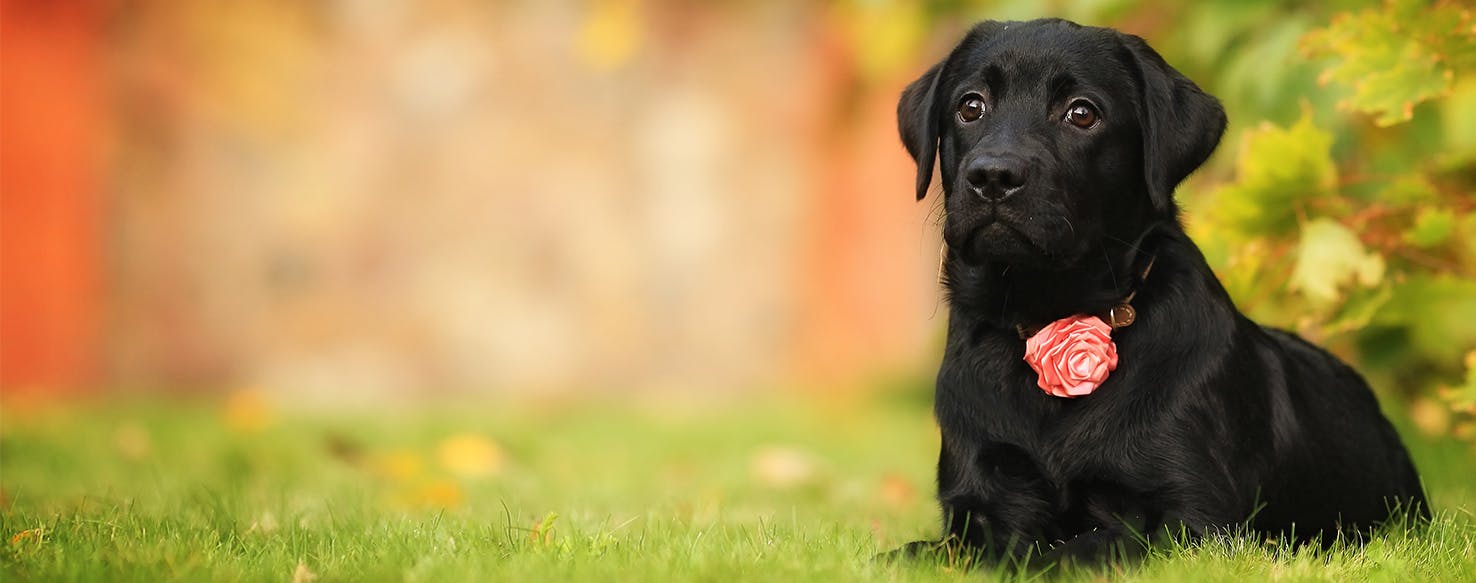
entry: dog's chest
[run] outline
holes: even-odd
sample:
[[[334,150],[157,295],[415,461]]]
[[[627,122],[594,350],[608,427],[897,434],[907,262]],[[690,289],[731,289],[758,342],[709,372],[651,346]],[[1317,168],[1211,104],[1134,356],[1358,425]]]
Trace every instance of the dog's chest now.
[[[1119,465],[1123,458],[1152,445],[1155,406],[1137,401],[1138,368],[1126,357],[1096,391],[1083,397],[1065,398],[1049,395],[1037,385],[1038,376],[1024,360],[1023,342],[995,338],[946,357],[939,373],[935,409],[941,431],[951,440],[970,449],[986,449],[991,444],[1006,444],[1030,457],[1031,461],[1047,473],[1062,479],[1106,465]]]

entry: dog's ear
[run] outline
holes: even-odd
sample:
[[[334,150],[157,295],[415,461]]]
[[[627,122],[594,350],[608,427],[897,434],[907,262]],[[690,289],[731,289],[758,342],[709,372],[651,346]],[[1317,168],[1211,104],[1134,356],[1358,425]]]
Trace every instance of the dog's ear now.
[[[898,105],[898,124],[902,142],[917,164],[916,195],[918,200],[923,200],[930,185],[938,152],[941,127],[938,112],[934,111],[937,101],[938,87],[946,64],[962,53],[985,42],[1013,23],[996,21],[985,21],[975,25],[945,59],[930,68],[918,79],[907,86],[902,93]]]
[[[898,106],[898,124],[902,142],[917,164],[916,189],[917,201],[924,198],[932,178],[938,146],[939,135],[938,124],[933,115],[933,109],[938,81],[945,61],[935,65],[905,88],[901,95]]]
[[[1139,100],[1139,114],[1142,126],[1144,170],[1150,198],[1156,211],[1170,215],[1176,213],[1173,195],[1176,186],[1208,159],[1223,135],[1227,121],[1224,109],[1216,98],[1205,93],[1189,79],[1166,63],[1144,40],[1134,35],[1122,34],[1123,43],[1132,56],[1140,73],[1141,89]]]

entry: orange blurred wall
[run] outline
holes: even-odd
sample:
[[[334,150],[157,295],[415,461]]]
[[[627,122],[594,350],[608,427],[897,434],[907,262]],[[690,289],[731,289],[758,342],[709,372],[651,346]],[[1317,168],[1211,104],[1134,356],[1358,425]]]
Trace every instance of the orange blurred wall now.
[[[888,68],[863,66],[870,35],[819,2],[688,3],[654,0],[608,24],[586,6],[465,0],[393,9],[378,3],[136,3],[0,0],[0,136],[0,391],[64,392],[94,386],[221,389],[240,385],[328,395],[469,388],[520,391],[652,387],[696,390],[776,384],[847,388],[931,358],[939,328],[935,197],[918,204],[911,195],[915,170],[895,135],[895,98],[932,51],[900,51]]]
[[[105,100],[102,83],[102,6],[96,1],[47,2],[0,0],[0,165],[0,392],[34,391],[60,392],[87,386],[97,375],[102,263],[101,259],[102,151]]]

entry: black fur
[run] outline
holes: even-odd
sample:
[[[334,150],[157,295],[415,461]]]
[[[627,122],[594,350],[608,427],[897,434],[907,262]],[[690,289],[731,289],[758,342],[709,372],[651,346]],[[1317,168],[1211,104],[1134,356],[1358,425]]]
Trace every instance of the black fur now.
[[[1240,314],[1177,219],[1173,188],[1211,155],[1227,123],[1220,103],[1167,64],[1138,37],[1058,20],[978,24],[949,56],[904,90],[898,110],[902,140],[918,164],[917,197],[925,196],[938,162],[944,199],[945,283],[951,301],[947,346],[936,384],[935,414],[942,433],[937,495],[944,513],[944,538],[995,559],[1032,555],[1098,561],[1115,552],[1132,553],[1164,532],[1197,534],[1248,523],[1256,530],[1310,542],[1362,531],[1390,517],[1394,504],[1428,517],[1423,490],[1406,450],[1360,375],[1336,358],[1289,333],[1261,327]],[[1052,397],[1038,389],[1015,325],[1036,326],[1073,314],[1098,314],[1135,290],[1136,324],[1113,331],[1120,365],[1093,394],[1075,399]],[[968,176],[981,159],[1029,174],[1023,185],[1008,192]],[[1101,112],[1097,125],[1084,130],[1065,121],[1066,110],[1081,97]],[[979,92],[987,106],[978,121],[966,122],[955,112],[968,92]]]

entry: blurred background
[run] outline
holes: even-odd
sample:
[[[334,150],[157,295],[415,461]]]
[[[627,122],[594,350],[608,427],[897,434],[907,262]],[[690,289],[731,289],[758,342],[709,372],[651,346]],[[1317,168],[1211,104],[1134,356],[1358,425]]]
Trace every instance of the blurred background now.
[[[1470,7],[1459,2],[1151,2],[1146,0],[730,2],[655,0],[235,2],[3,0],[3,217],[0,390],[10,395],[254,391],[337,404],[458,394],[671,392],[698,395],[759,390],[862,391],[903,381],[925,393],[946,320],[936,279],[938,200],[912,201],[913,166],[895,136],[896,95],[978,20],[1059,16],[1139,34],[1226,105],[1233,123],[1217,156],[1179,191],[1189,225],[1243,309],[1265,322],[1293,328],[1361,365],[1396,411],[1433,433],[1470,435],[1476,388],[1476,221],[1471,193],[1476,177],[1476,54]]]
[[[1458,580],[1471,571],[1476,464],[1476,19],[1467,0],[1206,0],[1189,3],[1146,0],[358,0],[217,2],[0,0],[0,537],[0,579],[279,580],[486,580],[714,579],[918,579],[871,562],[872,554],[937,532],[931,392],[948,315],[937,283],[939,194],[914,201],[914,166],[896,136],[895,105],[901,89],[944,55],[976,20],[1059,16],[1141,35],[1190,78],[1223,101],[1232,121],[1218,153],[1177,191],[1187,227],[1241,309],[1260,322],[1293,330],[1356,364],[1410,447],[1438,517],[1414,547],[1396,541],[1342,563],[1249,541],[1249,568],[1202,553],[1196,568],[1157,571],[1166,580],[1241,576]]]
[[[925,57],[919,13],[875,53],[860,26],[881,26],[856,8],[785,2],[260,2],[188,6],[163,2],[6,2],[4,385],[9,391],[104,387],[201,390],[248,386],[338,397],[455,391],[619,391],[659,387],[707,393],[805,379],[842,382],[920,363],[939,320],[928,320],[937,297],[931,272],[937,251],[926,213],[906,192],[913,171],[895,136],[895,95]],[[959,21],[931,46],[941,49],[963,24]]]

